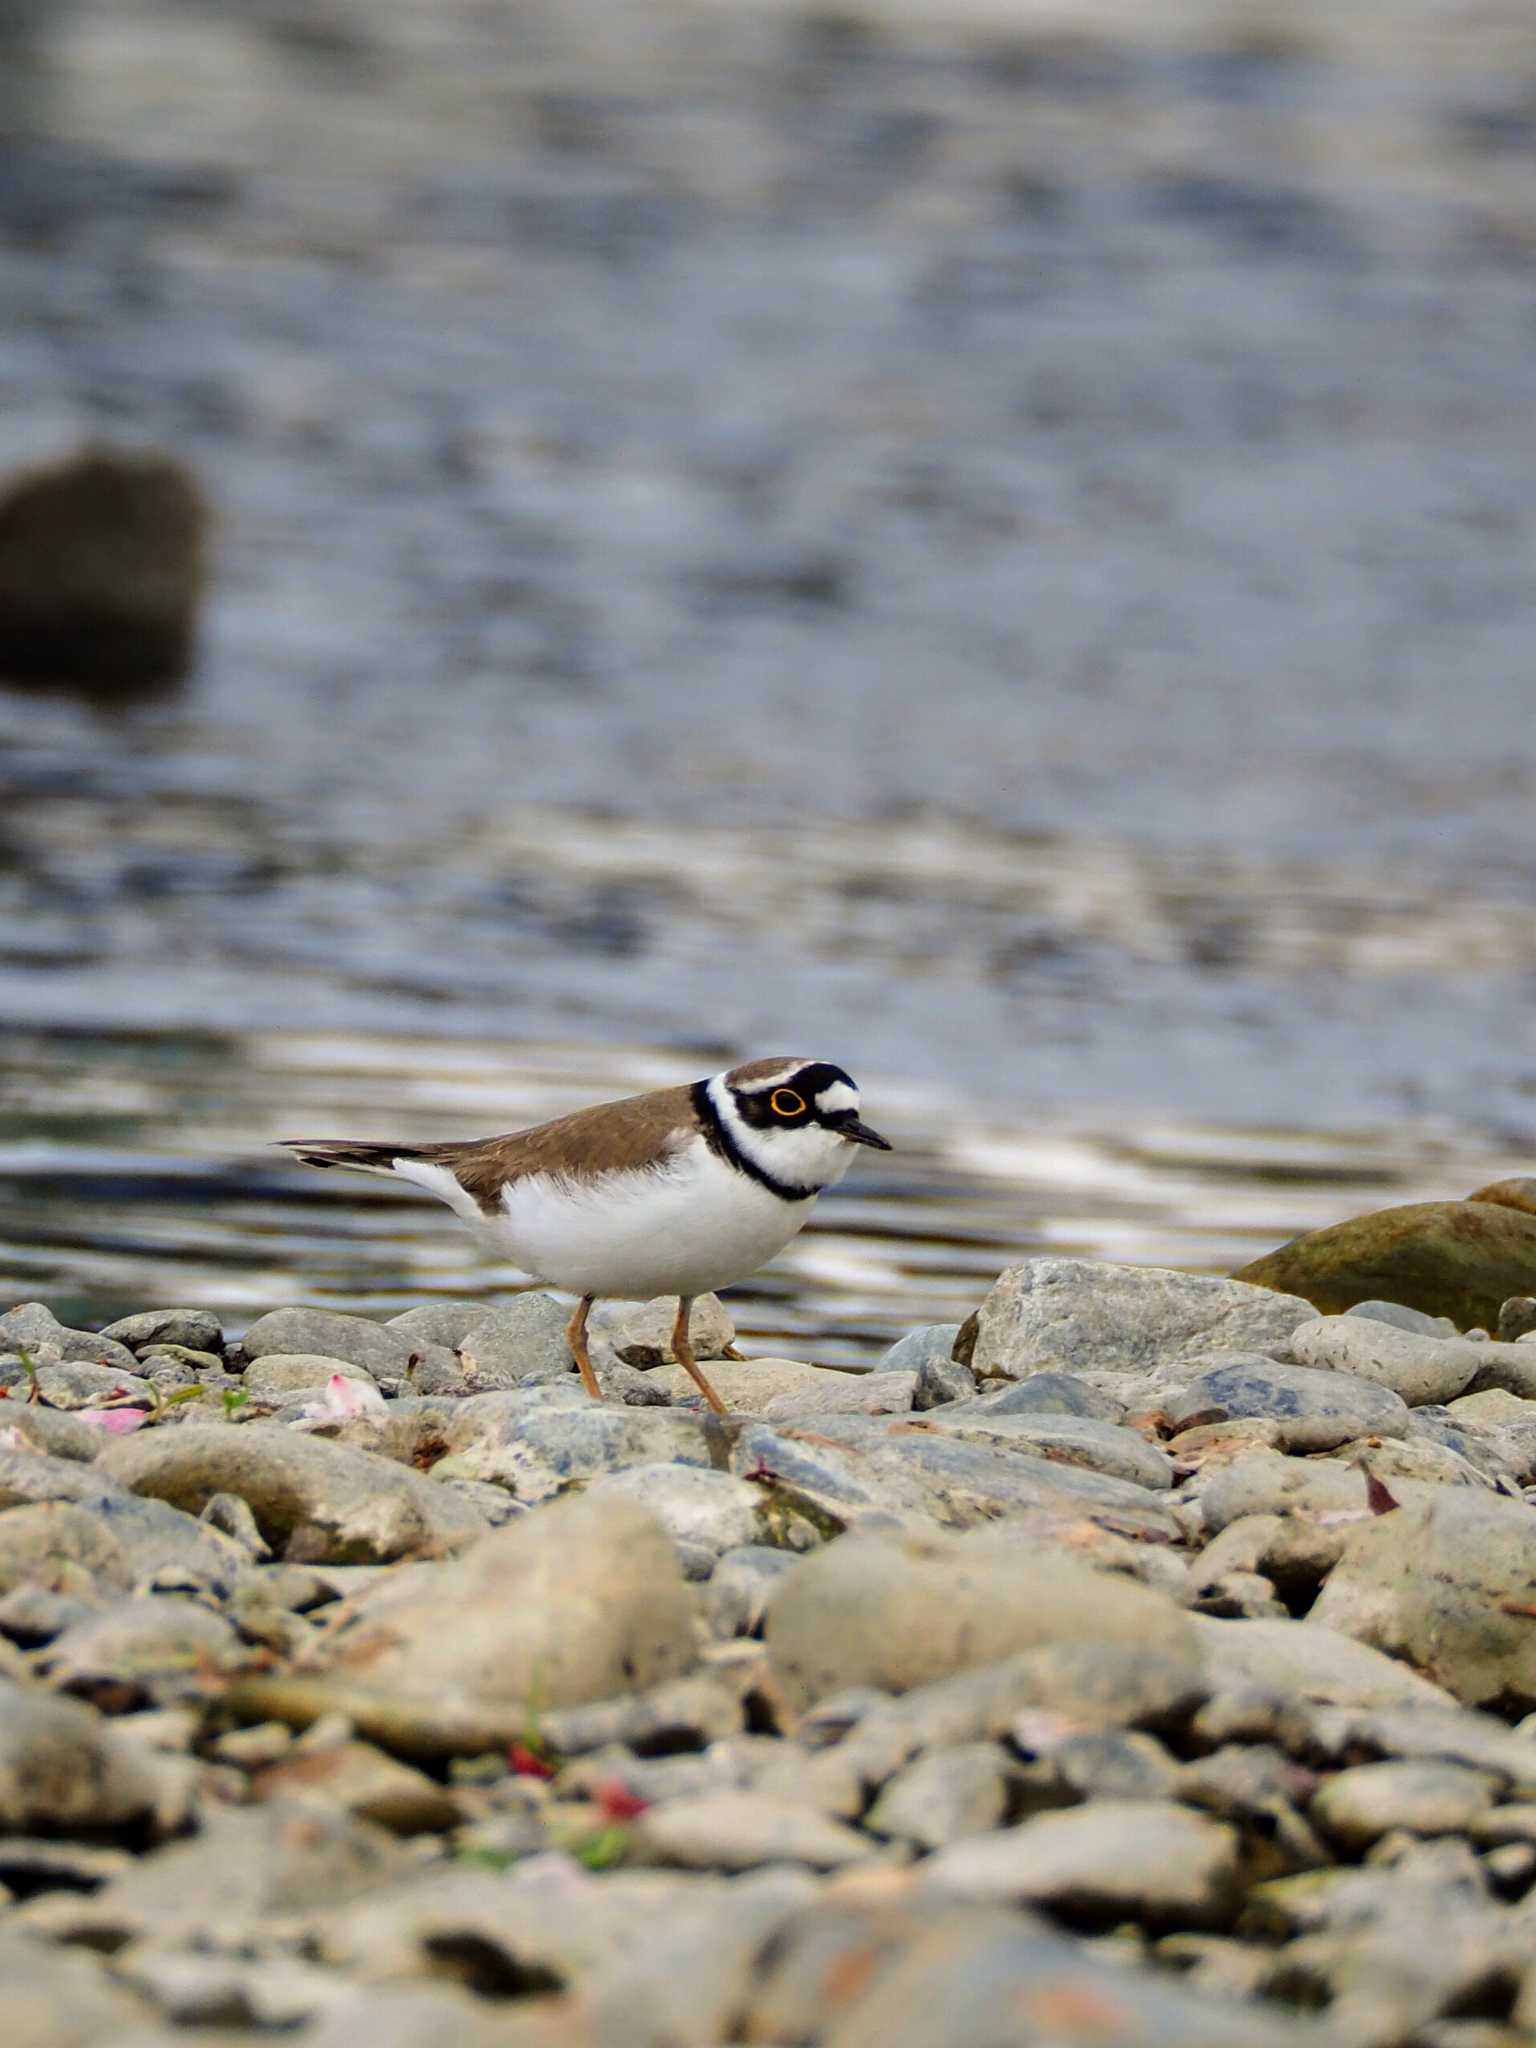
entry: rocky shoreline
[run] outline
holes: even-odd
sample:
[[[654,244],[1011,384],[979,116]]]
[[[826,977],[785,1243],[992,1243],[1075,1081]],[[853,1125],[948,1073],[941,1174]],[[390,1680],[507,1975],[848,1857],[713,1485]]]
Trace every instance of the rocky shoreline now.
[[[311,2048],[352,2044],[818,2044],[1440,2048],[1536,2043],[1536,1344],[1475,1333],[1386,1302],[1335,1314],[1244,1282],[1039,1257],[1004,1273],[968,1324],[913,1330],[868,1375],[733,1356],[730,1317],[713,1303],[694,1329],[732,1415],[713,1418],[665,1352],[665,1305],[612,1311],[593,1350],[606,1403],[586,1401],[563,1349],[564,1308],[543,1295],[420,1308],[384,1324],[314,1308],[277,1309],[232,1342],[205,1310],[150,1310],[94,1332],[66,1329],[39,1303],[0,1317],[0,1978],[26,2048],[195,2048],[276,2033]]]

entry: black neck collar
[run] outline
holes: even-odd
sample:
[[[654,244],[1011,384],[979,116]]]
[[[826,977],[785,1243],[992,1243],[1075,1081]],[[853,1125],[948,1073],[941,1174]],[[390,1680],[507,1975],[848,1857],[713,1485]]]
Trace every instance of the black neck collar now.
[[[721,1114],[706,1081],[698,1081],[690,1088],[691,1099],[705,1142],[714,1154],[785,1202],[799,1204],[822,1193],[822,1185],[803,1186],[780,1180],[745,1152]]]

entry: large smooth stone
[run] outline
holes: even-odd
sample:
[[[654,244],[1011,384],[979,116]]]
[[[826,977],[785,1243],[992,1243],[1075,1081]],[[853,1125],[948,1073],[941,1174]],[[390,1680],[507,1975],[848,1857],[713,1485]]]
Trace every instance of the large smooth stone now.
[[[1276,1421],[1281,1448],[1300,1453],[1328,1451],[1367,1435],[1403,1436],[1409,1428],[1409,1411],[1397,1394],[1356,1374],[1285,1365],[1259,1354],[1214,1361],[1164,1406],[1168,1424],[1176,1430],[1227,1420],[1261,1417]]]
[[[163,1500],[196,1516],[215,1493],[237,1493],[249,1503],[265,1541],[301,1562],[383,1563],[412,1554],[439,1554],[470,1542],[488,1527],[483,1516],[448,1488],[373,1452],[299,1433],[274,1423],[254,1423],[233,1429],[217,1424],[145,1431],[109,1444],[91,1469],[130,1491]]]
[[[1536,1519],[1528,1503],[1470,1488],[1450,1487],[1361,1525],[1349,1539],[1313,1610],[1311,1619],[1408,1661],[1467,1704],[1528,1713],[1536,1704]]]
[[[189,665],[206,570],[208,514],[195,480],[183,463],[163,452],[88,445],[56,463],[21,474],[0,491],[0,671],[32,679],[74,681],[98,691],[130,690],[177,678]]]
[[[1140,1268],[1069,1258],[1041,1256],[1004,1271],[978,1310],[975,1341],[969,1362],[978,1376],[1023,1379],[1040,1370],[1104,1371],[1133,1376],[1163,1371],[1216,1351],[1272,1351],[1313,1315],[1307,1301],[1280,1298],[1237,1281],[1153,1268]]]
[[[982,1899],[1048,1906],[1069,1917],[1112,1922],[1130,1916],[1165,1925],[1214,1925],[1232,1918],[1240,1901],[1238,1838],[1233,1828],[1175,1803],[1152,1800],[1099,1799],[1067,1810],[1039,1814],[1019,1826],[941,1848],[922,1867],[924,1886]]]
[[[1097,1571],[1070,1554],[1009,1543],[990,1531],[895,1540],[849,1535],[810,1557],[784,1576],[769,1607],[765,1633],[777,1678],[797,1708],[852,1686],[875,1685],[897,1693],[1049,1643],[1086,1640],[1185,1650],[1192,1664],[1198,1659],[1187,1617],[1170,1597],[1119,1575]]]
[[[1324,1317],[1295,1332],[1291,1349],[1298,1365],[1356,1376],[1388,1389],[1411,1407],[1442,1404],[1459,1396],[1472,1383],[1486,1347],[1462,1338],[1409,1332],[1378,1320],[1351,1315]]]
[[[335,1639],[326,1668],[370,1686],[429,1701],[443,1697],[479,1710],[580,1704],[644,1689],[688,1669],[695,1660],[695,1605],[662,1524],[636,1503],[611,1493],[555,1502],[485,1537],[457,1559],[375,1584],[359,1598],[354,1619]]]
[[[1339,1314],[1364,1301],[1383,1299],[1453,1320],[1459,1328],[1496,1328],[1504,1300],[1536,1290],[1536,1181],[1518,1180],[1491,1184],[1462,1201],[1427,1202],[1387,1208],[1304,1234],[1240,1269],[1235,1279],[1303,1298],[1328,1314]]]

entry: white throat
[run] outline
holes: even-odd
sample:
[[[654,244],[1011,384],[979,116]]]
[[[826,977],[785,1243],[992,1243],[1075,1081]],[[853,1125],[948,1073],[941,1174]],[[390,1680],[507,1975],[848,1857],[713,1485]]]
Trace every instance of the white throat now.
[[[709,1098],[729,1139],[741,1156],[785,1191],[808,1199],[843,1178],[850,1164],[855,1147],[832,1131],[814,1123],[786,1129],[759,1129],[746,1123],[737,1109],[724,1076],[716,1075],[706,1084]]]

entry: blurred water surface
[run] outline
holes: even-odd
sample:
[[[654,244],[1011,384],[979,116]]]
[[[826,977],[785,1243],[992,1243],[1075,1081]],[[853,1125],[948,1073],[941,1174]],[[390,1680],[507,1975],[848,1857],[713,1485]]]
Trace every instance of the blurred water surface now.
[[[911,1320],[961,1314],[1005,1256],[1040,1244],[1217,1267],[1367,1201],[1464,1190],[1528,1160],[1536,1111],[1536,842],[1529,681],[1536,400],[1536,42],[1523,7],[1084,5],[933,14],[737,7],[76,0],[15,19],[0,108],[0,466],[97,434],[170,444],[195,464],[220,512],[219,570],[197,668],[180,691],[126,706],[0,690],[0,1279],[87,1314],[174,1295],[246,1311],[300,1294],[374,1306],[504,1284],[443,1213],[275,1162],[262,1146],[288,1131],[466,1135],[779,1048],[842,1059],[904,1149],[861,1170],[745,1302],[756,1334],[853,1358]]]

